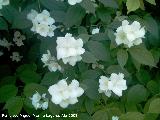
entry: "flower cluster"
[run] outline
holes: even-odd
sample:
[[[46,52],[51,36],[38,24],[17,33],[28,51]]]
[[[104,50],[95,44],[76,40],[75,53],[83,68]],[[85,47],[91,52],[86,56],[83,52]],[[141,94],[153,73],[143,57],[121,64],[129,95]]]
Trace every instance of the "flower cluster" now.
[[[18,31],[17,30],[14,34],[14,36],[13,41],[14,41],[16,45],[20,47],[20,46],[24,45],[23,40],[26,40],[26,37],[24,35],[20,35],[22,34]]]
[[[127,20],[123,20],[122,22],[122,26],[118,27],[115,34],[116,38],[115,40],[117,44],[118,45],[123,44],[130,48],[131,47],[135,45],[138,45],[142,43],[142,38],[144,38],[145,32],[145,31],[144,27],[141,27],[140,23],[136,21],[134,21],[130,26],[129,23]]]
[[[126,82],[126,80],[124,80],[124,75],[123,73],[115,74],[117,73],[112,73],[110,77],[110,78],[103,76],[100,77],[99,82],[100,83],[99,86],[99,92],[102,93],[104,92],[106,96],[110,97],[112,92],[114,92],[116,95],[121,96],[122,96],[122,91],[127,89]]]
[[[83,1],[81,0],[68,0],[68,2],[70,5],[74,5],[78,3],[81,3]]]
[[[0,0],[0,9],[2,9],[2,7],[7,5],[11,2],[8,0]]]
[[[51,54],[49,50],[47,50],[47,54],[43,54],[41,59],[44,64],[44,68],[46,66],[48,66],[48,68],[51,72],[54,71],[54,72],[58,70],[61,71],[61,67],[56,60],[57,59],[53,56],[51,56]]]
[[[92,30],[92,34],[96,34],[99,33],[100,29],[98,28],[96,28]]]
[[[48,98],[46,98],[46,94],[42,94],[42,96],[37,92],[31,97],[33,98],[29,98],[32,100],[32,104],[36,110],[42,108],[44,110],[46,110],[48,107]]]
[[[81,55],[85,52],[85,49],[81,47],[83,47],[83,42],[81,38],[80,40],[80,38],[76,40],[73,36],[72,38],[72,34],[67,33],[65,36],[66,37],[57,37],[57,48],[56,46],[57,52],[57,58],[58,60],[62,59],[65,65],[66,64],[68,63],[73,66],[76,64],[77,61],[83,60],[82,59]]]
[[[14,45],[10,42],[8,42],[4,37],[3,40],[0,40],[0,46],[1,46],[8,49],[9,51],[10,49],[10,47]]]
[[[17,62],[22,61],[20,60],[24,57],[23,56],[19,56],[21,55],[17,52],[13,52],[12,54],[13,55],[9,57],[13,60],[11,61],[16,61]]]
[[[35,32],[41,35],[41,36],[48,37],[46,36],[53,37],[54,35],[54,31],[56,28],[56,26],[52,24],[56,23],[55,22],[55,21],[54,19],[50,17],[50,13],[46,10],[44,10],[40,13],[38,15],[38,12],[34,10],[31,10],[31,14],[30,12],[27,16],[28,19],[32,21],[33,25],[33,28],[32,26],[31,31]]]
[[[112,120],[119,120],[119,117],[115,116],[112,116]]]
[[[67,106],[70,104],[74,104],[78,102],[77,96],[78,97],[80,97],[84,92],[84,90],[80,87],[79,86],[79,82],[76,80],[72,80],[72,82],[68,85],[66,81],[66,79],[63,79],[58,82],[58,83],[51,86],[50,86],[48,90],[52,97],[51,100],[53,103],[58,104],[63,108],[69,107]]]

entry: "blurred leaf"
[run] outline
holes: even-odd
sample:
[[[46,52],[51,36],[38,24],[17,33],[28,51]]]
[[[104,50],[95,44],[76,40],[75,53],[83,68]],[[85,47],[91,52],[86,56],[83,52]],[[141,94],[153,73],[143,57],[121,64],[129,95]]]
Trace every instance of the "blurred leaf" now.
[[[31,70],[26,70],[22,71],[22,72],[18,74],[18,76],[20,79],[21,80],[27,84],[30,83],[34,83],[32,82],[38,83],[40,81],[41,77],[40,75],[35,72]]]
[[[44,86],[38,85],[40,84],[30,83],[32,84],[27,84],[24,88],[24,95],[27,97],[31,97],[34,93],[35,95],[36,91],[40,93],[41,94],[48,92],[47,91],[47,90]]]
[[[58,115],[59,114],[61,109],[60,106],[53,104],[55,103],[49,102],[49,109],[50,113],[52,113],[54,115]]]
[[[151,4],[156,5],[156,4],[155,0],[144,0],[150,3]]]
[[[91,115],[93,112],[94,108],[94,104],[93,100],[92,100],[88,98],[86,98],[85,101],[85,105],[87,112]]]
[[[155,100],[151,101],[148,112],[151,113],[155,113],[160,114],[160,106],[159,108],[160,104],[160,98],[156,98],[158,99],[153,99]]]
[[[114,0],[98,0],[105,5],[105,7],[118,8],[118,5],[116,1]]]
[[[138,84],[133,86],[132,86],[129,90],[127,94],[127,102],[130,103],[136,103],[134,104],[140,103],[147,100],[147,96],[148,97],[146,88],[144,88],[144,86]]]
[[[18,91],[17,87],[13,85],[6,85],[0,88],[0,102],[5,102],[12,97],[16,96],[16,95]]]
[[[144,115],[138,112],[129,112],[125,114],[120,116],[120,120],[144,120]]]
[[[0,86],[2,86],[10,84],[15,84],[16,80],[16,77],[14,76],[7,76],[3,78],[0,80]]]
[[[73,25],[77,25],[81,23],[82,20],[85,15],[85,11],[82,7],[78,5],[73,5],[75,6],[70,6],[70,7],[67,12],[65,18],[64,25],[67,27],[72,27]]]
[[[94,14],[95,12],[95,8],[92,2],[93,1],[87,0],[83,0],[80,4],[85,10],[89,12]]]
[[[155,21],[151,15],[145,15],[143,18],[146,29],[151,33],[152,37],[157,38],[155,39],[159,39],[159,32],[158,25],[156,21],[156,19]],[[151,39],[153,40],[153,38]],[[155,41],[153,41],[153,42],[154,42]]]
[[[109,120],[107,113],[107,111],[105,110],[98,110],[100,111],[96,111],[93,116],[92,115],[93,120]]]
[[[117,53],[117,58],[118,62],[121,67],[124,67],[127,62],[128,58],[128,54],[126,50],[120,49],[119,49]]]
[[[98,60],[91,52],[87,51],[85,51],[85,52],[82,56],[82,61],[86,63],[96,63],[97,59]]]
[[[14,97],[13,97],[7,101],[4,107],[4,108],[8,110],[9,115],[17,115],[21,112],[23,105],[23,98],[22,98],[18,96]]]
[[[2,18],[0,16],[0,30],[8,30],[8,25],[6,21]]]
[[[49,72],[47,73],[46,73],[41,81],[41,85],[50,86],[54,84],[58,81],[59,73],[57,72]]]
[[[145,48],[141,46],[133,46],[135,47],[131,47],[129,50],[129,52],[134,59],[138,62],[142,64],[151,66],[155,66],[154,59],[151,52],[149,51]]]
[[[86,85],[87,87],[86,91],[85,89],[85,94],[91,99],[95,99],[95,100],[99,99],[98,86],[98,82],[95,81],[91,79],[87,79],[83,80],[82,84]],[[92,86],[91,84],[92,82]]]
[[[88,70],[84,72],[83,72],[81,76],[82,79],[95,79],[100,76],[100,73],[98,71],[94,70]]]
[[[101,21],[102,21],[107,24],[109,24],[111,21],[111,16],[108,9],[103,8],[99,8],[97,11],[97,15],[99,19],[100,17]]]
[[[110,54],[109,50],[107,50],[103,44],[99,42],[95,41],[89,41],[87,44],[88,47],[92,54],[98,59],[104,61],[109,61],[110,59]]]
[[[133,11],[137,10],[140,6],[140,1],[138,0],[127,0],[126,4],[128,12],[126,13],[131,13],[129,12]]]
[[[50,10],[61,10],[66,11],[67,7],[64,2],[53,0],[40,0],[41,4]]]
[[[148,82],[147,85],[148,90],[153,94],[158,94],[160,90],[160,88],[157,82],[156,82],[152,80]]]

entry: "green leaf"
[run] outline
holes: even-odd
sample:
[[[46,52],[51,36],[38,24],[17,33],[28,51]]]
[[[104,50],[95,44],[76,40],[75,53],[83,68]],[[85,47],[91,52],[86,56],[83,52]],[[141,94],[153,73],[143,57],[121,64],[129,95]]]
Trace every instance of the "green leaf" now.
[[[18,91],[17,87],[13,85],[6,85],[0,88],[0,102],[5,102],[10,98],[16,96],[16,95]]]
[[[151,66],[155,66],[154,58],[153,57],[152,53],[145,48],[146,47],[138,46],[133,46],[135,47],[131,47],[129,50],[129,52],[134,59],[138,62],[142,64]]]
[[[100,76],[100,73],[98,71],[94,70],[88,70],[84,72],[83,72],[81,76],[82,79],[95,79]]]
[[[80,4],[85,10],[89,12],[94,14],[95,12],[95,8],[93,4],[90,0],[83,0]]]
[[[80,113],[78,116],[79,120],[92,120],[92,118],[89,114],[85,113]]]
[[[19,75],[18,73],[18,76],[21,80],[27,84],[30,83],[34,83],[32,82],[38,83],[39,82],[41,78],[40,75],[35,72],[31,70],[26,70],[22,71]]]
[[[54,115],[58,115],[59,114],[61,109],[60,106],[53,104],[55,103],[49,102],[49,109],[50,113],[52,113]]]
[[[146,115],[145,113],[144,120],[157,120],[158,114],[147,113]]]
[[[92,79],[86,79],[84,80],[83,80],[82,84],[83,84],[88,88],[85,90],[85,94],[91,99],[94,99],[95,100],[99,99],[99,95],[98,90],[99,86],[98,88],[98,82]],[[91,84],[92,82],[92,86]]]
[[[122,73],[126,76],[124,77],[130,77],[130,74],[125,68],[121,69],[123,68],[118,65],[112,65],[108,67],[106,71],[107,71],[108,74],[116,73],[119,74],[117,73]]]
[[[148,90],[153,94],[158,94],[160,90],[159,87],[158,83],[155,81],[152,80],[148,82],[147,85]]]
[[[14,97],[13,97],[7,101],[4,107],[4,108],[8,110],[9,115],[17,115],[21,112],[23,105],[23,98],[22,98],[18,96]]]
[[[144,115],[138,112],[129,112],[125,114],[120,116],[120,120],[144,120]]]
[[[87,29],[85,27],[81,26],[79,26],[78,29],[78,34],[87,34],[88,35]]]
[[[130,103],[136,103],[134,104],[140,103],[144,101],[146,101],[148,96],[146,88],[144,86],[137,84],[139,85],[135,85],[130,88],[127,94],[127,102]]]
[[[108,13],[108,9],[104,8],[100,8],[97,10],[97,14],[98,18],[100,18],[102,22],[107,23],[105,24],[109,24],[111,21],[111,16],[109,12]]]
[[[41,81],[41,85],[50,86],[54,84],[58,81],[59,75],[59,73],[57,72],[50,72],[46,73]]]
[[[96,33],[98,34],[94,34],[91,36],[91,40],[94,41],[102,41],[109,40],[107,33]]]
[[[118,8],[118,5],[116,1],[114,0],[99,0],[100,2],[104,4],[105,7]]]
[[[0,30],[8,30],[8,25],[4,19],[0,17]]]
[[[77,25],[81,23],[82,20],[85,15],[85,11],[82,7],[78,5],[73,5],[75,6],[70,6],[70,7],[67,12],[65,18],[64,25],[67,27],[72,27],[73,25]]]
[[[87,112],[91,115],[93,112],[94,108],[94,104],[93,100],[92,100],[88,98],[86,98],[85,101],[85,105]]]
[[[28,16],[24,14],[26,13],[20,12],[22,13],[17,13],[19,14],[15,17],[14,17],[12,25],[12,28],[23,29],[31,27],[32,25],[31,21],[28,20],[26,16]]]
[[[109,50],[107,50],[103,44],[99,42],[95,41],[89,41],[87,44],[88,48],[97,59],[104,61],[109,61],[110,59],[110,54]]]
[[[133,11],[137,10],[140,6],[140,1],[138,0],[127,0],[126,4],[128,12],[126,13],[131,13],[129,12]]]
[[[56,22],[64,22],[64,16],[66,15],[64,11],[52,10],[50,14],[52,15],[50,16],[54,18]]]
[[[9,23],[13,23],[13,21],[16,15],[17,18],[18,12],[14,7],[10,6],[6,6],[2,8],[4,9],[1,10],[1,12],[3,16]]]
[[[16,71],[18,73],[20,73],[24,71],[25,70],[29,70],[36,71],[37,69],[37,68],[36,64],[32,63],[34,64],[24,64],[18,67]]]
[[[151,113],[155,113],[160,114],[160,106],[159,108],[160,104],[160,98],[156,98],[158,99],[153,99],[155,100],[151,101],[148,112]]]
[[[156,39],[159,39],[159,29],[158,29],[158,25],[156,21],[151,15],[146,15],[143,17],[143,20],[144,20],[144,24],[147,30],[151,33],[152,37],[156,38]],[[152,38],[151,40],[152,40],[152,42],[154,42],[154,39]],[[152,39],[153,39],[153,40]]]
[[[128,54],[126,50],[120,49],[119,49],[117,53],[117,58],[118,62],[121,67],[124,67],[127,62],[128,58]]]
[[[93,118],[92,116],[93,120],[109,120],[109,118],[106,110],[98,110],[100,111],[96,111],[93,116]]]
[[[48,92],[47,91],[47,90],[44,86],[38,85],[40,84],[30,83],[32,84],[27,84],[24,88],[24,95],[27,97],[31,97],[35,92],[36,94],[36,91],[40,93],[41,94]]]
[[[86,63],[96,63],[97,59],[98,60],[91,52],[87,51],[85,51],[85,52],[82,56],[82,61]]]
[[[3,78],[0,80],[0,86],[2,86],[10,84],[15,84],[16,80],[16,77],[14,76],[7,76]]]
[[[156,4],[155,0],[145,0],[151,4],[156,5]]]
[[[40,1],[42,5],[50,10],[61,10],[66,11],[67,7],[64,2],[53,0],[40,0]]]
[[[81,38],[82,39],[84,44],[87,42],[88,42],[88,41],[90,37],[90,35],[86,34],[79,34],[78,38]]]

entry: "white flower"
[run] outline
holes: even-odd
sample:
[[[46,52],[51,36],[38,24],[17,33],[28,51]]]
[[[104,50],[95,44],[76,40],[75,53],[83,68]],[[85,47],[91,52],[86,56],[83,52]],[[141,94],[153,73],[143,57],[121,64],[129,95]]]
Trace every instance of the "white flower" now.
[[[30,13],[27,15],[27,19],[31,20],[32,21],[35,19],[38,14],[38,12],[32,9]]]
[[[112,120],[119,120],[119,117],[115,116],[112,116]]]
[[[80,87],[79,86],[79,82],[76,80],[72,80],[72,82],[68,85],[66,81],[66,79],[63,79],[58,82],[58,83],[51,86],[50,86],[48,90],[52,97],[51,100],[53,103],[58,104],[63,108],[67,108],[69,104],[74,104],[78,102],[77,96],[78,97],[80,97],[84,92],[84,90]]]
[[[13,51],[12,56],[9,57],[13,60],[11,61],[16,61],[17,62],[22,61],[20,60],[24,57],[22,56],[20,56],[18,52],[14,52]]]
[[[82,0],[68,0],[68,2],[70,5],[74,5],[78,3],[82,2]]]
[[[134,21],[130,26],[129,23],[127,20],[123,20],[125,21],[122,21],[122,26],[118,27],[115,34],[116,36],[116,40],[115,38],[117,45],[124,44],[128,46],[126,47],[130,47],[129,48],[135,45],[138,45],[142,43],[142,38],[144,38],[145,32],[145,31],[144,27],[141,27],[140,23],[136,21]]]
[[[57,48],[56,46],[57,52],[57,57],[58,61],[60,59],[62,59],[65,65],[66,64],[68,63],[73,66],[75,65],[77,61],[81,61],[82,57],[81,56],[85,51],[85,49],[81,47],[83,47],[83,43],[82,39],[77,39],[77,40],[73,37],[71,36],[73,35],[68,33],[64,36],[66,37],[58,37],[56,43],[57,41]]]
[[[96,34],[100,32],[98,31],[101,29],[98,28],[96,28],[92,30],[92,34]]]
[[[2,7],[9,4],[11,2],[8,0],[0,0],[0,9],[2,9]]]
[[[122,91],[127,89],[126,82],[126,80],[124,80],[124,74],[123,73],[115,74],[117,73],[112,73],[110,77],[110,81],[108,85],[108,89],[114,92],[116,95],[121,96],[122,96]]]
[[[106,76],[101,76],[99,80],[99,91],[100,93],[104,92],[106,96],[110,97],[111,95],[111,91],[116,94],[116,95],[120,97],[121,95],[122,97],[122,91],[127,89],[126,82],[126,80],[124,80],[124,75],[123,73],[115,74],[117,73],[112,73],[110,77],[111,78],[104,77]]]
[[[55,57],[53,56],[51,56],[51,54],[49,50],[47,50],[47,54],[43,54],[41,59],[42,61],[45,65],[43,66],[48,66],[48,68],[51,72],[54,71],[54,72],[58,70],[61,71],[62,69],[60,65],[58,63]]]
[[[35,18],[35,20],[39,23],[49,25],[51,25],[56,22],[55,21],[54,19],[50,17],[50,13],[46,10],[43,10],[42,13],[38,14],[37,15]]]
[[[0,46],[7,48],[9,51],[10,49],[10,47],[14,45],[10,42],[8,42],[5,38],[2,40],[0,40]]]
[[[18,31],[17,30],[14,34],[14,36],[13,41],[14,41],[16,45],[20,47],[20,46],[24,45],[23,40],[27,39],[26,38],[24,35],[20,35],[22,34]]]
[[[56,28],[56,26],[52,24],[56,23],[55,22],[55,21],[54,19],[50,17],[50,13],[46,10],[44,10],[40,13],[38,15],[38,12],[34,10],[31,10],[31,14],[30,12],[27,16],[28,19],[32,21],[33,25],[31,29],[31,31],[38,33],[42,36],[47,37],[47,36],[51,37],[54,36],[54,31]]]
[[[99,93],[103,93],[104,92],[106,96],[110,97],[111,96],[111,92],[108,88],[109,78],[105,77],[106,76],[101,76],[99,80],[99,91],[98,89]]]
[[[37,92],[31,97],[33,98],[29,98],[32,100],[32,104],[36,110],[42,108],[44,110],[46,110],[48,107],[48,98],[44,97],[46,96],[46,94],[42,94],[42,96]]]

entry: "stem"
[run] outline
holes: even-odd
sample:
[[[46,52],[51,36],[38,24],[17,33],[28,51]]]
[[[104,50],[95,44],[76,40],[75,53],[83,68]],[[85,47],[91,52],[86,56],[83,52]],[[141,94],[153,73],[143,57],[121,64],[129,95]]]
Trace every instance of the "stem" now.
[[[40,0],[37,0],[38,4],[39,11],[41,12],[41,9]]]

